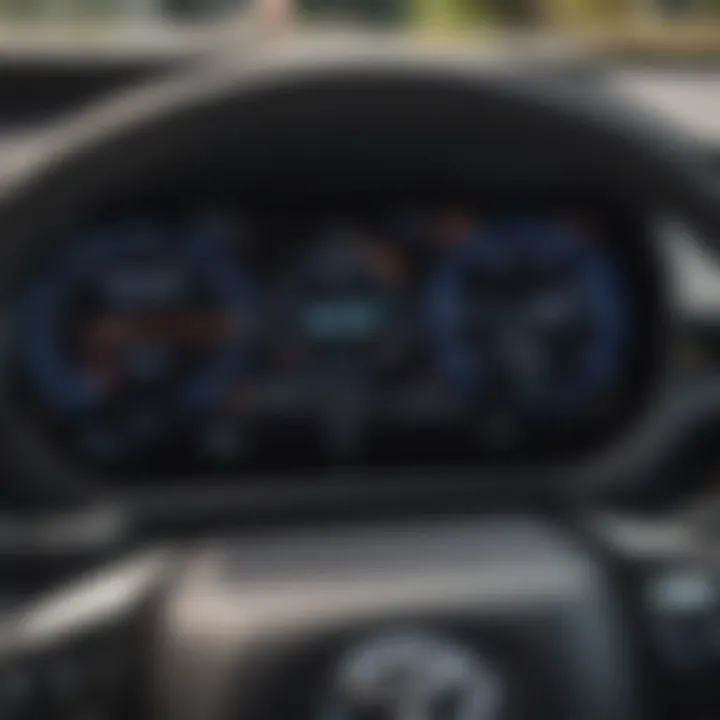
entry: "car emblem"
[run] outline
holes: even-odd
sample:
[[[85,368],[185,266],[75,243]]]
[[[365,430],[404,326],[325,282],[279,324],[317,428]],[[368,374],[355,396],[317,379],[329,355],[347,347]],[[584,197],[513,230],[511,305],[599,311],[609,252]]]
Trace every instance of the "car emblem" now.
[[[504,695],[501,680],[493,667],[473,649],[443,636],[421,631],[401,631],[376,635],[352,647],[340,659],[331,678],[330,698],[321,712],[321,720],[443,720],[497,720],[500,716]]]

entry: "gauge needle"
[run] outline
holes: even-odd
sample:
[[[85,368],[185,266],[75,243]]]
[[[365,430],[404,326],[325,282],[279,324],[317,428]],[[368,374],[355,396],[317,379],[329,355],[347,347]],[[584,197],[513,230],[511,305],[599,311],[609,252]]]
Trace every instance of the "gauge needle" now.
[[[248,325],[238,313],[190,311],[173,311],[153,312],[145,311],[141,313],[131,313],[100,318],[86,325],[84,334],[88,347],[96,351],[119,351],[134,344],[149,341],[171,343],[177,345],[202,345],[219,344],[237,336],[238,333],[245,330]]]

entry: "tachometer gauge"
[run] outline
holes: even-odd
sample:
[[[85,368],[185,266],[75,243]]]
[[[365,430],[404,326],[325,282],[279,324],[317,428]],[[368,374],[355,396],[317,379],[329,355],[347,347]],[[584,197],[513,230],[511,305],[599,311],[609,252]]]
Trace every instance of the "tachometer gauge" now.
[[[203,411],[217,401],[230,377],[247,365],[253,327],[253,297],[242,265],[235,262],[229,236],[210,220],[182,225],[149,220],[123,223],[82,236],[68,253],[44,272],[33,285],[22,307],[19,326],[22,369],[33,405],[78,452],[97,461],[115,462],[163,441],[169,426],[181,417]]]
[[[472,403],[488,424],[518,429],[530,423],[562,421],[571,422],[604,393],[616,375],[626,330],[622,289],[610,261],[582,230],[560,220],[530,217],[523,219],[491,219],[482,224],[469,222],[451,225],[457,231],[444,246],[439,264],[429,283],[426,305],[438,373],[457,395]]]

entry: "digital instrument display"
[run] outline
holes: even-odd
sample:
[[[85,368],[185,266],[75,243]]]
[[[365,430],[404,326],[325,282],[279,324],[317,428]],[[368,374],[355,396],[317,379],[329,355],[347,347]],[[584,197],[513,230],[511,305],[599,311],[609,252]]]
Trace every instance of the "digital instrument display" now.
[[[486,462],[536,462],[554,459],[596,442],[624,417],[633,395],[638,309],[630,271],[607,223],[587,212],[523,209],[475,211],[461,206],[335,215],[323,212],[145,214],[108,220],[78,232],[49,263],[34,274],[14,313],[17,351],[13,364],[18,405],[49,447],[65,459],[100,472],[192,473],[337,468],[465,466]]]

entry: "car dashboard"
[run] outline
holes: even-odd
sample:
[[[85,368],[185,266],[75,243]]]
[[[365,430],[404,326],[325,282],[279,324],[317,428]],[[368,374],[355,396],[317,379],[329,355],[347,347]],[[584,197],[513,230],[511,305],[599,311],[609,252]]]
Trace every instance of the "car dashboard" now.
[[[91,675],[108,657],[123,660],[124,695],[71,691],[101,718],[144,717],[138,707],[175,720],[242,717],[354,717],[358,698],[341,681],[357,652],[424,672],[390,640],[447,658],[472,678],[499,677],[491,717],[628,718],[703,717],[716,709],[718,486],[714,479],[720,395],[715,336],[717,266],[710,252],[718,225],[714,198],[691,154],[646,123],[638,128],[576,95],[502,74],[482,74],[464,58],[336,56],[327,61],[306,54],[248,68],[214,67],[87,112],[57,130],[11,170],[0,194],[0,454],[9,502],[0,539],[11,571],[17,570],[20,614],[9,616],[0,685],[18,671],[37,687],[41,716],[63,717],[53,668],[66,666]]]

